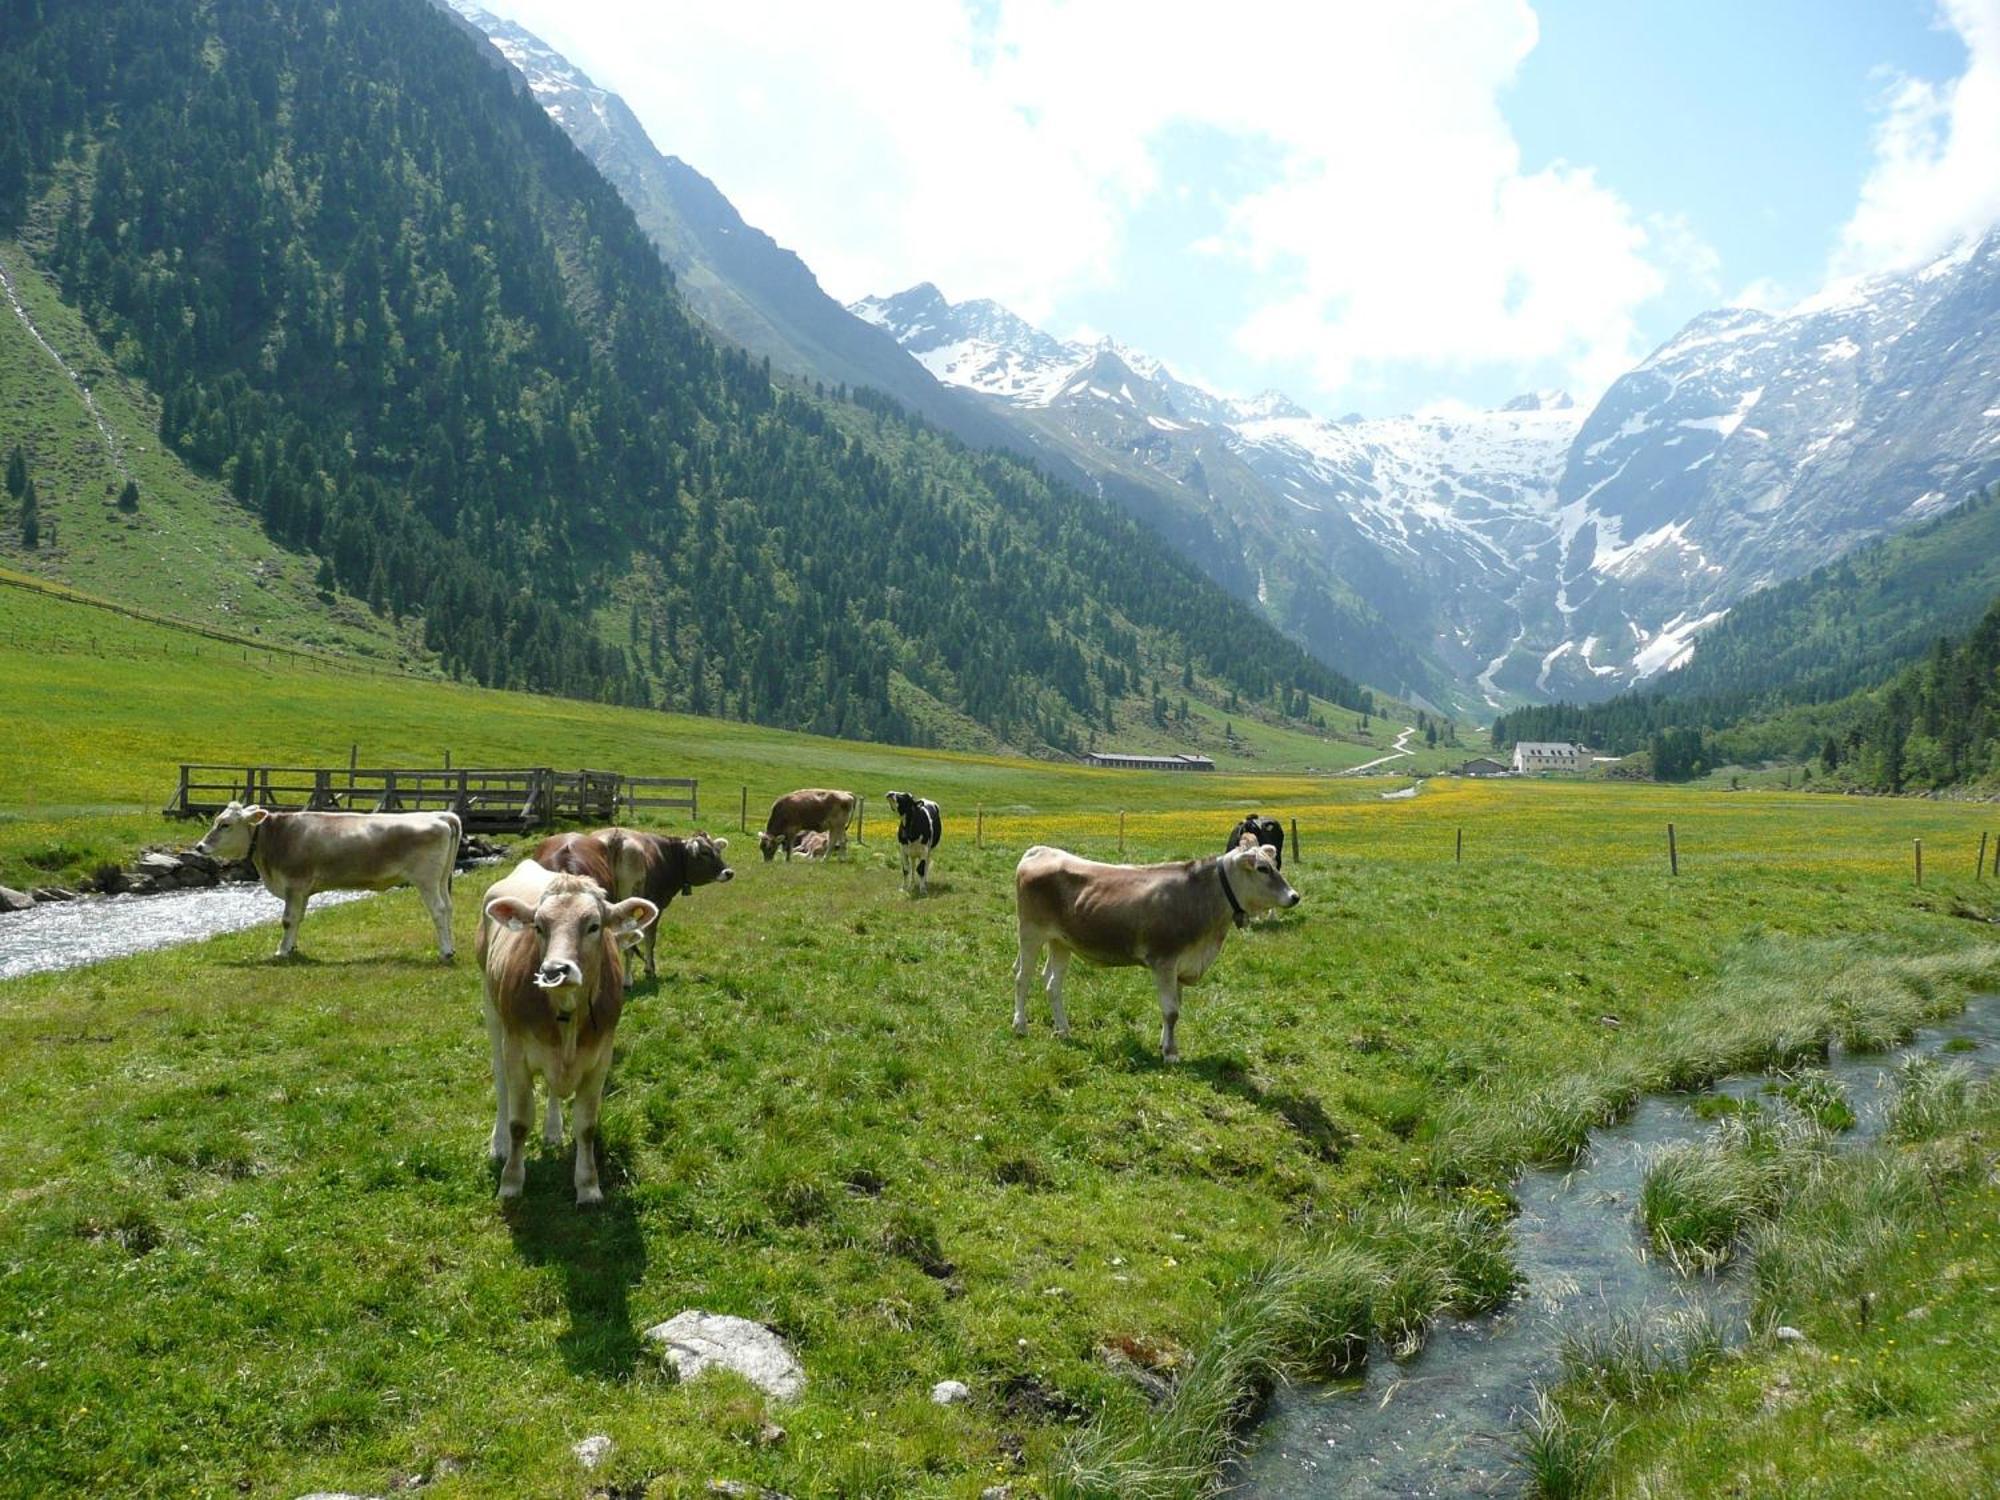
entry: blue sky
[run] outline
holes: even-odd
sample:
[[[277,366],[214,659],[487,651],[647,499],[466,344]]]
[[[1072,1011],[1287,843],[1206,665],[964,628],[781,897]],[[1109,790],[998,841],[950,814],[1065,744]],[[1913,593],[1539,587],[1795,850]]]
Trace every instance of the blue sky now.
[[[1782,306],[1839,275],[1907,266],[2000,214],[2000,0],[1616,0],[1398,0],[1376,4],[1241,0],[1227,11],[1190,0],[1131,7],[1050,0],[875,0],[858,7],[760,0],[696,9],[625,0],[490,0],[626,97],[660,147],[706,171],[750,219],[799,252],[843,301],[930,279],[955,299],[990,295],[1059,335],[1106,333],[1163,358],[1180,373],[1241,395],[1277,386],[1321,413],[1406,411],[1449,400],[1487,405],[1534,386],[1600,387],[1701,309],[1737,299]]]

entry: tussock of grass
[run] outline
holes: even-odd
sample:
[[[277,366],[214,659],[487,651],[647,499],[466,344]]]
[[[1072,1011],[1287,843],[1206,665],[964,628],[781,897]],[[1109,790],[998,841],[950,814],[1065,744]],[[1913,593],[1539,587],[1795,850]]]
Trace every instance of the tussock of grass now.
[[[1210,1494],[1217,1473],[1235,1452],[1241,1433],[1279,1379],[1335,1377],[1364,1363],[1372,1334],[1401,1357],[1416,1352],[1435,1317],[1448,1310],[1469,1313],[1493,1307],[1511,1294],[1516,1278],[1496,1216],[1485,1202],[1442,1207],[1405,1197],[1356,1215],[1321,1247],[1304,1255],[1271,1261],[1243,1281],[1178,1384],[1157,1408],[1113,1408],[1070,1444],[1058,1462],[1052,1493],[1068,1500],[1189,1500]]]
[[[1601,1403],[1636,1403],[1679,1393],[1720,1360],[1727,1349],[1724,1327],[1706,1309],[1692,1308],[1677,1317],[1651,1321],[1636,1317],[1618,1317],[1599,1327],[1567,1333],[1560,1352],[1561,1384],[1572,1396]]]
[[[1656,1247],[1684,1271],[1711,1270],[1732,1256],[1744,1231],[1822,1167],[1830,1149],[1830,1135],[1805,1117],[1737,1114],[1724,1119],[1709,1139],[1667,1147],[1647,1167],[1640,1194],[1639,1213]]]
[[[1598,1492],[1599,1479],[1616,1435],[1597,1422],[1577,1419],[1566,1406],[1546,1392],[1537,1391],[1535,1409],[1515,1440],[1515,1456],[1532,1494],[1544,1500],[1581,1500]]]
[[[1889,1135],[1906,1142],[1933,1139],[1965,1126],[1972,1112],[1973,1090],[1971,1076],[1963,1066],[1942,1063],[1933,1057],[1913,1056],[1905,1059],[1897,1071],[1897,1094],[1888,1113]]]
[[[1620,1053],[1598,1073],[1568,1073],[1529,1093],[1493,1099],[1465,1096],[1440,1112],[1431,1147],[1432,1170],[1446,1182],[1492,1182],[1508,1176],[1524,1164],[1552,1164],[1574,1159],[1585,1148],[1590,1129],[1617,1121],[1645,1092],[1695,1090],[1734,1072],[1796,1070],[1824,1059],[1833,1041],[1852,1051],[1883,1050],[1907,1040],[1918,1026],[1952,1010],[1974,989],[2000,982],[2000,946],[1988,945],[1914,957],[1874,955],[1852,940],[1790,942],[1767,939],[1749,944],[1703,997],[1668,1014],[1644,1034],[1628,1034]]]

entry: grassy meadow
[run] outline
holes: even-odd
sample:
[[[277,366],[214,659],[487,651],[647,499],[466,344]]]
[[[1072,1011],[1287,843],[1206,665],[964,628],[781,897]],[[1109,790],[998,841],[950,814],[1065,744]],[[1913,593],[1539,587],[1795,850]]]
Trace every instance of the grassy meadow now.
[[[275,927],[3,985],[0,1143],[0,1494],[385,1492],[416,1475],[437,1495],[695,1495],[720,1476],[794,1495],[1201,1494],[1227,1428],[1278,1373],[1338,1365],[1321,1335],[1336,1316],[1414,1346],[1430,1314],[1504,1295],[1506,1165],[1543,1149],[1507,1108],[1560,1078],[1620,1078],[1715,1031],[1745,1048],[1807,1003],[1810,1028],[1837,1029],[1892,987],[1902,1016],[1950,1010],[1969,988],[2000,985],[2000,886],[1972,879],[1973,848],[2000,816],[1978,805],[1611,785],[1429,781],[1414,798],[1382,800],[1406,781],[1267,773],[1139,777],[994,756],[904,751],[307,666],[59,602],[0,589],[0,667],[27,706],[0,747],[0,881],[43,880],[193,829],[158,818],[179,760],[337,762],[358,741],[364,762],[581,764],[701,777],[705,825],[734,835],[741,786],[753,813],[793,785],[841,784],[870,795],[867,842],[845,861],[764,865],[739,843],[736,882],[675,902],[662,926],[659,984],[640,984],[627,1009],[603,1121],[607,1206],[573,1209],[566,1153],[536,1148],[524,1203],[503,1213],[483,1146],[492,1110],[475,969],[438,966],[410,891],[308,915],[297,961],[272,963]],[[1181,1066],[1161,1065],[1151,985],[1137,972],[1071,971],[1072,1038],[1011,1035],[1012,864],[1029,841],[1111,856],[1137,859],[1205,854],[1250,807],[1298,820],[1304,850],[1286,862],[1305,904],[1236,936],[1183,1012]],[[727,1377],[674,1387],[639,1332],[690,1306],[758,1318],[792,1339],[810,1378],[801,1401],[779,1407]],[[879,794],[898,785],[938,798],[948,818],[929,901],[900,895]],[[458,939],[468,956],[484,872],[457,882]],[[1179,1383],[1158,1409],[1122,1369],[1138,1362]],[[616,1447],[587,1479],[568,1450],[599,1431]],[[933,1406],[929,1386],[954,1377],[973,1389],[965,1406]],[[1322,764],[1315,741],[1260,764]],[[1911,881],[1913,839],[1926,842],[1926,887]],[[1666,823],[1675,823],[1682,871],[1667,873]]]

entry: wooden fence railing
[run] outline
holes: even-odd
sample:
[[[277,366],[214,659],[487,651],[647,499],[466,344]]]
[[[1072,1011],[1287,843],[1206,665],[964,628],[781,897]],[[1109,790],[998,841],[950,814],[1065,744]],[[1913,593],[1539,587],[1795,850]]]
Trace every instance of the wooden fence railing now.
[[[278,810],[355,811],[455,811],[471,832],[521,832],[566,821],[610,823],[646,812],[686,809],[692,822],[697,809],[697,782],[694,778],[634,777],[602,770],[559,771],[549,767],[436,769],[421,768],[303,767],[182,763],[174,796],[164,810],[169,817],[208,818],[234,800]],[[685,791],[685,796],[660,795],[667,791]]]

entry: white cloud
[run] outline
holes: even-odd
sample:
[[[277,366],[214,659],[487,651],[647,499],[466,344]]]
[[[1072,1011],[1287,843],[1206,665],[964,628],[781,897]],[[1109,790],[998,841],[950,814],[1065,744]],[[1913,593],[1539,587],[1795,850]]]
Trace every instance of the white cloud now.
[[[861,8],[804,0],[731,0],[727,5],[659,6],[649,0],[485,0],[538,32],[628,99],[660,146],[712,175],[749,219],[801,251],[833,294],[846,299],[934,279],[954,297],[990,296],[1037,320],[1078,290],[1115,283],[1126,257],[1211,253],[1213,271],[1243,280],[1253,308],[1236,337],[1253,356],[1304,366],[1327,389],[1413,363],[1448,368],[1555,366],[1578,391],[1593,390],[1631,363],[1639,348],[1635,311],[1677,275],[1714,276],[1713,256],[1678,219],[1642,220],[1586,166],[1558,163],[1527,171],[1498,102],[1538,37],[1528,0],[1241,0],[1224,13],[1202,0],[1159,0],[1143,8],[1049,0],[991,0],[974,8],[927,0],[875,0]],[[1193,247],[1130,244],[1134,215],[1147,205],[1190,202],[1214,203],[1215,231]],[[1193,182],[1205,143],[1248,151],[1257,172]]]
[[[2000,220],[2000,0],[1942,0],[1939,20],[1957,33],[1969,51],[1966,71],[1943,84],[1896,74],[1881,94],[1872,166],[1864,181],[1856,211],[1841,232],[1832,265],[1837,276],[1908,268]]]

